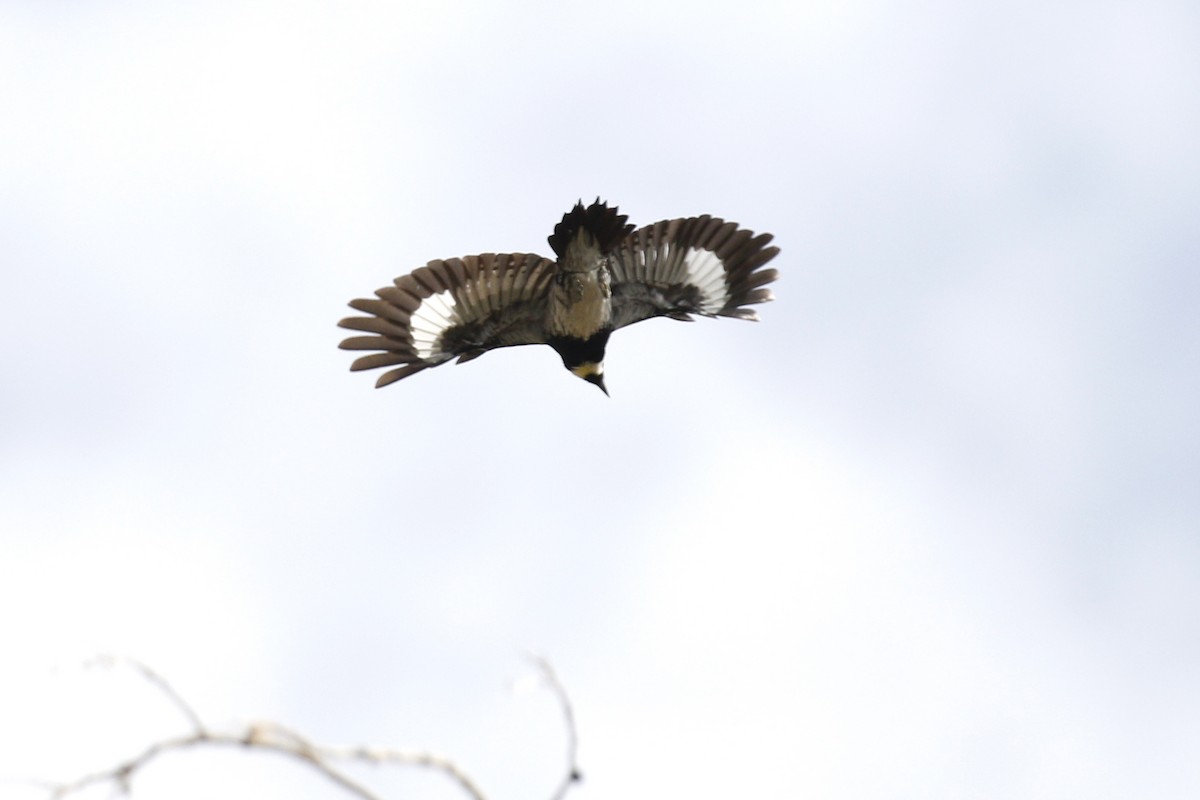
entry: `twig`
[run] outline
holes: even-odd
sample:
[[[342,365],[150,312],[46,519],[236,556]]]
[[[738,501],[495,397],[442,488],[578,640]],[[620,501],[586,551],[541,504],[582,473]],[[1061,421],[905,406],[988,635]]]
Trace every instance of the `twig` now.
[[[72,782],[53,787],[51,797],[57,800],[97,784],[114,783],[125,794],[130,793],[132,779],[137,772],[157,757],[168,752],[203,745],[256,748],[288,755],[308,765],[362,800],[383,800],[378,796],[329,764],[315,752],[284,740],[274,741],[260,737],[253,725],[244,735],[213,733],[200,731],[188,736],[164,740],[154,743],[139,755],[110,769],[88,774]]]
[[[138,673],[164,695],[169,701],[188,721],[194,732],[201,733],[206,730],[197,713],[163,677],[143,662],[127,657],[109,654],[101,654],[84,664],[84,669],[97,666],[111,669],[118,666],[130,669]]]
[[[199,716],[166,679],[140,661],[127,657],[103,655],[88,662],[84,666],[121,667],[132,669],[154,686],[185,717],[192,729],[189,735],[166,739],[154,743],[138,755],[111,768],[88,774],[68,783],[35,782],[48,789],[53,800],[59,800],[94,785],[112,783],[123,793],[129,794],[133,777],[150,762],[167,753],[202,746],[235,747],[268,751],[291,757],[307,765],[361,800],[382,800],[382,798],[335,766],[333,762],[349,762],[421,766],[443,773],[457,783],[472,800],[486,800],[485,796],[472,779],[449,758],[426,752],[352,746],[338,747],[316,745],[295,731],[276,723],[253,723],[240,732],[215,732],[208,729]]]
[[[473,800],[486,800],[486,796],[472,779],[450,759],[429,752],[360,746],[326,746],[314,744],[294,730],[273,722],[253,723],[240,732],[215,732],[206,727],[198,714],[165,678],[139,660],[121,656],[102,655],[86,663],[86,667],[99,666],[107,668],[123,667],[133,670],[154,686],[187,721],[191,729],[191,734],[157,741],[136,756],[108,769],[90,773],[68,783],[35,782],[47,789],[54,800],[60,800],[95,785],[109,783],[125,794],[130,794],[133,777],[150,762],[167,753],[202,746],[235,747],[268,751],[283,754],[304,763],[360,800],[383,800],[380,796],[339,769],[337,763],[419,766],[440,772],[450,778]],[[577,762],[578,744],[573,710],[568,695],[548,661],[542,657],[530,656],[560,704],[567,734],[567,771],[551,800],[561,800],[582,777]]]
[[[538,666],[546,683],[552,691],[559,703],[563,716],[567,739],[567,766],[565,774],[550,800],[561,800],[575,784],[582,781],[582,773],[577,762],[578,740],[573,708],[566,691],[549,661],[543,657],[531,654],[528,657]]]

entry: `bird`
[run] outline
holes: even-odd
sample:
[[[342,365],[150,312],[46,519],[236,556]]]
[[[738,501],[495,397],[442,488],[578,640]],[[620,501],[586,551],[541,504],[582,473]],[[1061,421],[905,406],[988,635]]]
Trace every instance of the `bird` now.
[[[495,348],[545,343],[557,351],[566,370],[608,393],[604,377],[605,348],[613,331],[656,316],[689,322],[696,316],[758,320],[755,310],[746,307],[775,299],[768,285],[777,279],[777,270],[765,267],[779,252],[770,233],[758,234],[711,215],[665,220],[636,229],[618,209],[598,199],[586,207],[580,200],[554,228],[548,240],[554,259],[531,253],[493,253],[431,261],[374,292],[376,297],[351,300],[350,307],[368,316],[350,316],[337,323],[343,328],[367,334],[344,339],[339,348],[352,351],[378,351],[355,359],[351,371],[391,367],[376,382],[377,389],[448,361],[468,362]]]

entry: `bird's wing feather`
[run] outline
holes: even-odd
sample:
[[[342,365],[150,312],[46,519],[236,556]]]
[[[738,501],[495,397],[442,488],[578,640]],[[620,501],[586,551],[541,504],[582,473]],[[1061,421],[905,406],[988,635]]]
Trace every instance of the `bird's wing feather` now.
[[[433,261],[376,291],[376,298],[352,300],[349,306],[370,316],[341,319],[339,326],[373,335],[352,337],[340,342],[341,349],[380,351],[358,358],[351,366],[352,371],[396,366],[379,377],[376,386],[381,387],[428,368],[456,358],[462,363],[494,348],[545,342],[544,323],[550,281],[556,262],[535,254],[489,254]]]
[[[768,245],[773,236],[738,228],[738,224],[706,216],[661,221],[634,231],[609,255],[612,280],[614,329],[656,316],[687,320],[694,314],[757,320],[757,314],[746,306],[773,300],[770,290],[763,287],[777,278],[777,270],[763,268],[780,250]]]

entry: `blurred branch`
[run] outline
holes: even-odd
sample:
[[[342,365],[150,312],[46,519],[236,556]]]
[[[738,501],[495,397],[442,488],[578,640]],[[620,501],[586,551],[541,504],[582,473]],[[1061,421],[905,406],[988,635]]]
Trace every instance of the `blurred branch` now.
[[[97,785],[110,784],[124,794],[130,794],[132,781],[136,774],[148,764],[164,754],[196,747],[231,747],[269,751],[282,754],[304,763],[352,795],[363,800],[383,800],[380,796],[345,773],[340,766],[351,763],[386,765],[419,766],[440,772],[450,778],[473,800],[486,800],[486,796],[469,776],[449,758],[426,752],[363,746],[326,746],[313,743],[294,730],[272,722],[252,723],[242,730],[228,732],[214,731],[205,726],[199,715],[163,677],[142,662],[130,658],[104,655],[87,662],[86,667],[127,668],[136,672],[164,696],[183,716],[191,729],[189,734],[155,742],[137,755],[110,768],[85,775],[68,783],[39,783],[47,788],[53,800],[59,800]],[[565,690],[548,662],[544,658],[532,657],[560,705],[567,729],[568,745],[568,771],[551,800],[560,800],[581,777],[576,762],[577,739],[572,708]]]
[[[549,661],[543,657],[530,655],[531,660],[538,666],[546,683],[558,701],[564,718],[567,740],[567,771],[550,800],[560,800],[567,794],[574,784],[582,781],[582,774],[577,762],[578,740],[572,704],[566,691]]]
[[[204,731],[204,727],[197,713],[174,689],[165,679],[147,665],[137,660],[121,656],[102,654],[84,663],[84,668],[100,667],[110,669],[122,666],[139,674],[162,694],[187,720],[192,730],[198,733]]]

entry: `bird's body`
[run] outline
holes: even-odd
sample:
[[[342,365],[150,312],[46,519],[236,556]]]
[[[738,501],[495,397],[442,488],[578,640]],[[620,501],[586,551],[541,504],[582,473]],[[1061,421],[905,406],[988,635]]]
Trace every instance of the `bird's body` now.
[[[776,271],[762,268],[779,250],[769,246],[770,234],[758,235],[710,216],[665,221],[634,231],[623,215],[598,200],[586,208],[580,203],[565,215],[548,240],[558,260],[527,254],[491,254],[431,262],[376,292],[377,299],[356,299],[349,305],[372,316],[346,318],[340,326],[373,334],[343,340],[342,349],[381,351],[355,360],[352,370],[397,366],[380,377],[378,387],[457,357],[461,363],[498,347],[544,343],[553,347],[571,372],[605,390],[603,375],[604,352],[610,334],[617,328],[658,315],[689,321],[692,314],[757,319],[756,313],[741,306],[772,300],[770,290],[761,287],[775,279]]]

